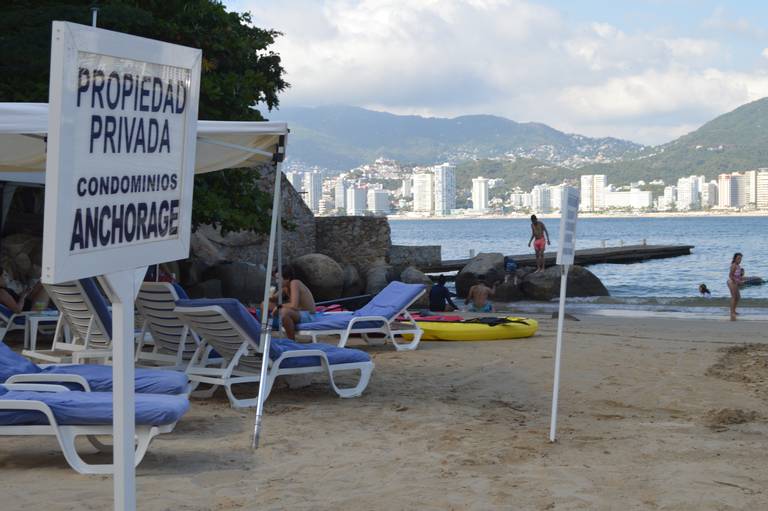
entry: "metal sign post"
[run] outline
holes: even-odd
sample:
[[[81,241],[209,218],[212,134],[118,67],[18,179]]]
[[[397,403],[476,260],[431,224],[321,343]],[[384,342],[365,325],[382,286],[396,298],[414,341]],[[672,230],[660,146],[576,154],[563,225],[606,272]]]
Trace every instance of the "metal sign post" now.
[[[561,209],[561,217],[558,250],[556,263],[561,266],[561,278],[555,360],[553,390],[549,439],[553,443],[556,439],[556,432],[562,345],[563,328],[565,312],[565,302],[567,291],[567,280],[569,268],[574,263],[575,249],[575,233],[579,202],[578,190],[565,186],[562,190]]]
[[[201,51],[77,24],[55,21],[52,30],[42,281],[54,284],[103,274],[102,284],[113,305],[113,361],[114,509],[129,511],[136,509],[135,483],[134,300],[147,265],[186,258],[189,253]]]

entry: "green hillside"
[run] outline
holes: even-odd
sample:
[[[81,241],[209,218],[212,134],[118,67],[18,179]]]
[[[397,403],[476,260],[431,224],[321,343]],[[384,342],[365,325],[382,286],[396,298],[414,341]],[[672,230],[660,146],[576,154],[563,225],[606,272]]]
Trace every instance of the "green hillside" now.
[[[504,160],[490,160],[486,159],[459,163],[456,168],[456,187],[460,190],[471,190],[472,185],[471,180],[476,177],[480,176],[491,179],[504,178],[504,185],[499,187],[499,190],[508,191],[518,187],[528,191],[535,185],[544,183],[553,184],[559,184],[565,179],[574,178],[579,172],[532,159],[518,158],[514,161]]]
[[[670,183],[680,177],[693,174],[714,178],[722,172],[768,167],[768,97],[746,104],[705,124],[700,128],[667,144],[642,150],[635,155],[627,155],[625,161],[606,164],[595,164],[584,167],[581,173],[605,173],[611,183],[625,183],[638,180],[660,178]]]

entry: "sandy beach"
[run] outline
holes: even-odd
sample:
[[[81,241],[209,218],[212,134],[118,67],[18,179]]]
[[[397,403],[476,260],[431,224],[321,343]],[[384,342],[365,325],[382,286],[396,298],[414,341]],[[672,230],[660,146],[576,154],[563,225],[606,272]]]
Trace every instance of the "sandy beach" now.
[[[581,322],[567,322],[562,376],[559,443],[547,442],[553,363],[555,321],[542,317],[539,335],[519,341],[471,343],[423,342],[418,351],[398,353],[388,347],[369,348],[377,365],[370,387],[360,399],[338,400],[321,380],[304,389],[278,388],[267,402],[263,445],[257,452],[248,449],[254,411],[230,409],[223,392],[211,400],[197,400],[174,433],[157,438],[137,471],[139,510],[288,510],[385,510],[600,509],[731,510],[768,508],[768,472],[766,392],[768,385],[768,344],[764,344],[766,322],[580,316]],[[53,439],[0,438],[0,466],[5,510],[111,509],[112,478],[80,476],[67,466]]]

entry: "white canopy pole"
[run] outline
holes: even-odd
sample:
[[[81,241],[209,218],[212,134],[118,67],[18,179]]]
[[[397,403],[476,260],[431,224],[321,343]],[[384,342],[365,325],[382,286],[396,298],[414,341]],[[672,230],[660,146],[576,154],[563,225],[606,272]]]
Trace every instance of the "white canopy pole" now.
[[[282,172],[281,167],[284,154],[285,138],[281,136],[281,143],[275,156],[275,181],[267,262],[264,294],[262,306],[261,329],[261,337],[262,365],[260,375],[256,415],[252,440],[252,448],[258,448],[261,431],[268,368],[270,360],[269,356],[271,340],[271,327],[268,316],[269,310],[269,302],[275,250],[280,219]]]

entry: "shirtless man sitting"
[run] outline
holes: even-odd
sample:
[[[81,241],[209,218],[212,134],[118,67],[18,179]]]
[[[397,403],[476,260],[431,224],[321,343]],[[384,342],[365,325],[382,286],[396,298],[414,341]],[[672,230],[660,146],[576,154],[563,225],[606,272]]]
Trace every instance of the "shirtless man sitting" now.
[[[301,323],[310,322],[314,320],[316,312],[316,307],[314,298],[311,292],[304,283],[295,278],[295,274],[293,268],[289,265],[284,265],[281,270],[282,282],[284,295],[287,301],[280,308],[280,319],[287,338],[291,339],[295,339],[296,326]]]
[[[469,305],[468,310],[470,312],[488,313],[493,311],[492,305],[489,301],[489,297],[494,295],[495,289],[486,285],[485,278],[484,276],[478,276],[478,283],[470,288],[466,300]]]

